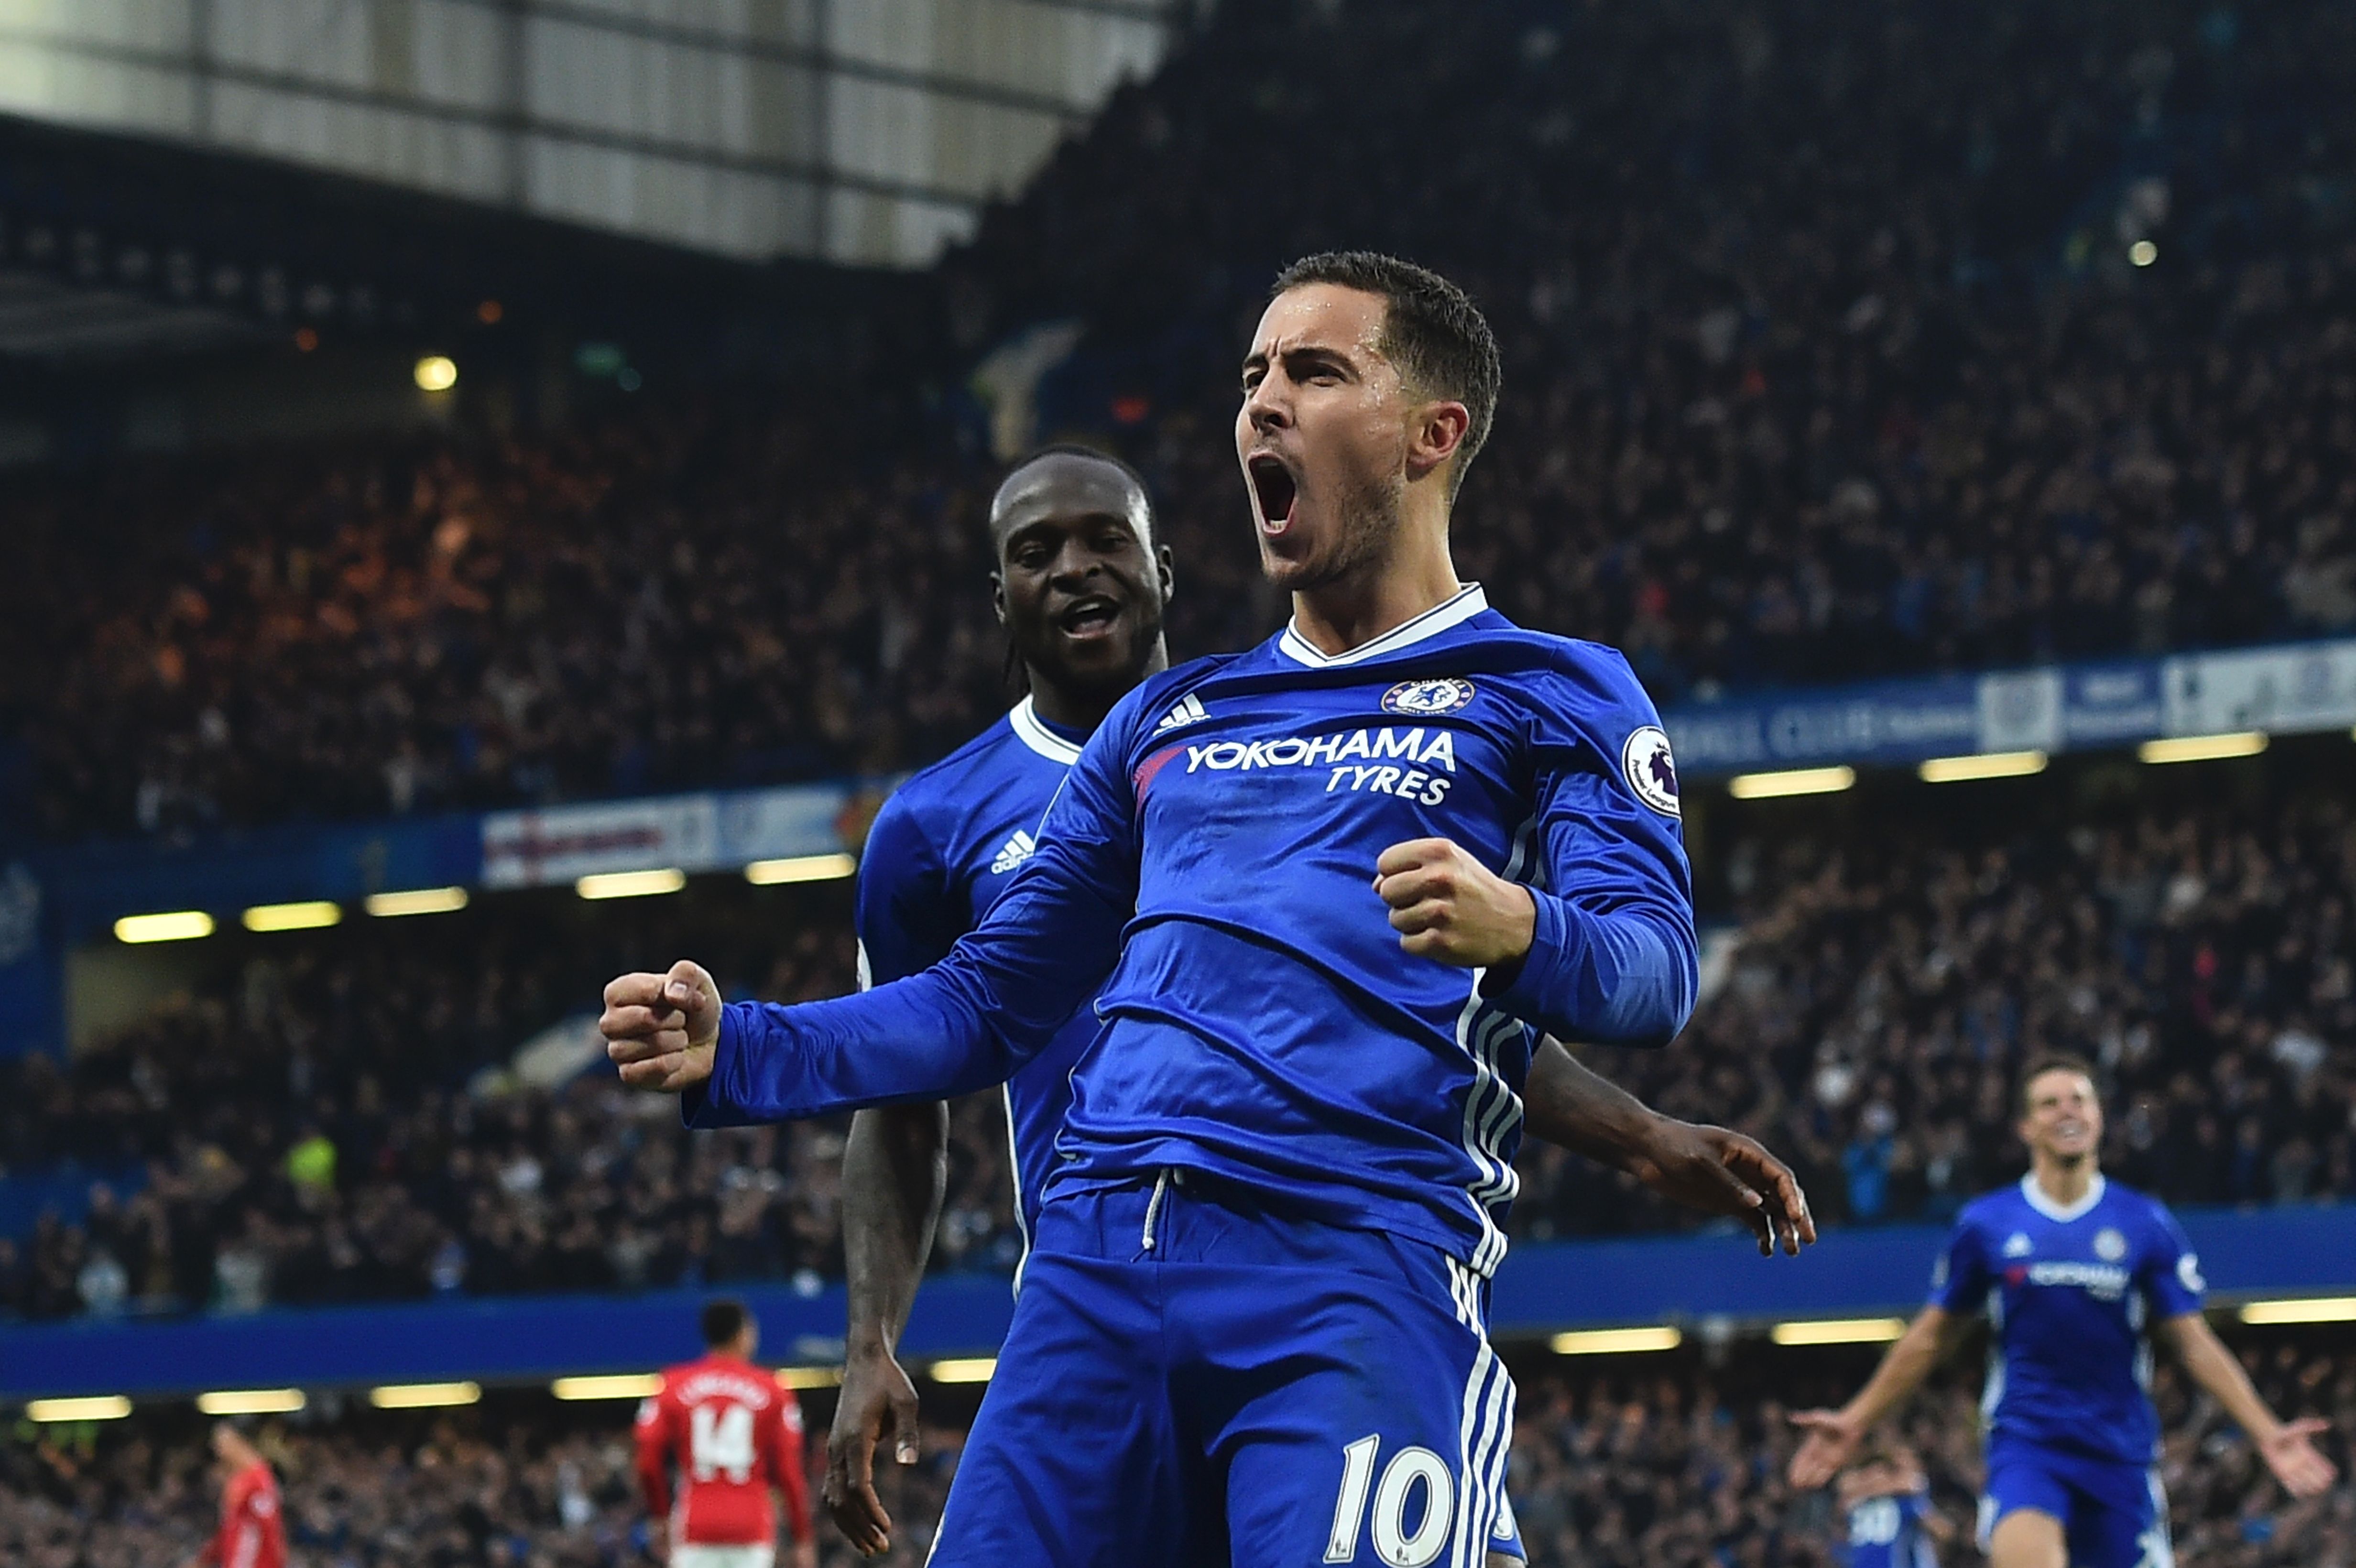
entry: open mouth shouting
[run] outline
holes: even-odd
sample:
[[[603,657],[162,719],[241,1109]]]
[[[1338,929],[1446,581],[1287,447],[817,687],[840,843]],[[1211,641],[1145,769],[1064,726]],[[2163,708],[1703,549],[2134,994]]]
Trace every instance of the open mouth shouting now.
[[[1075,641],[1094,641],[1108,636],[1116,630],[1123,607],[1119,600],[1103,594],[1089,594],[1074,599],[1056,614],[1055,624],[1066,638]]]
[[[1281,537],[1292,527],[1299,489],[1297,478],[1284,461],[1272,453],[1261,452],[1248,456],[1246,465],[1262,533],[1269,538]]]

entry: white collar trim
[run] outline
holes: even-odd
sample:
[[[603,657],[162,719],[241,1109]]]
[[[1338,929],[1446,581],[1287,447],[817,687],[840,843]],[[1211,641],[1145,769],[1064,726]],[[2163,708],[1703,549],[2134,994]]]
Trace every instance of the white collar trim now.
[[[1327,656],[1301,636],[1290,621],[1280,639],[1280,650],[1298,663],[1313,667],[1341,667],[1392,653],[1442,632],[1489,608],[1481,584],[1467,584],[1451,598],[1376,638],[1338,655]]]
[[[2073,1221],[2090,1212],[2102,1199],[2106,1189],[2106,1179],[2099,1172],[2093,1176],[2086,1192],[2076,1203],[2066,1206],[2058,1203],[2048,1195],[2038,1183],[2033,1170],[2021,1179],[2020,1189],[2027,1202],[2041,1216],[2057,1222]]]
[[[1008,712],[1007,718],[1013,733],[1030,749],[1041,755],[1066,766],[1076,764],[1082,749],[1052,731],[1035,714],[1033,697],[1026,696]]]

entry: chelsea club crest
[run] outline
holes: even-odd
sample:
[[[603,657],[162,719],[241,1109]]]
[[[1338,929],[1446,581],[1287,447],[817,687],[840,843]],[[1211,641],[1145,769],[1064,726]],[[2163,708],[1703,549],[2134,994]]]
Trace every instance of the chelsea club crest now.
[[[1476,693],[1471,682],[1451,677],[1403,682],[1391,688],[1384,696],[1380,705],[1386,711],[1412,716],[1430,716],[1453,711],[1467,705]]]

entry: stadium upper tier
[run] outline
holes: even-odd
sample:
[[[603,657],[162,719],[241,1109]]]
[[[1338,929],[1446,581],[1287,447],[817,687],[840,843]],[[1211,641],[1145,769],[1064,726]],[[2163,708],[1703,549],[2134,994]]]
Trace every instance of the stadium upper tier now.
[[[945,752],[1001,705],[1001,646],[981,592],[980,511],[998,468],[975,448],[971,400],[927,374],[945,353],[968,368],[1042,322],[1073,318],[1086,334],[1025,397],[1000,389],[992,432],[1106,434],[1148,472],[1179,560],[1173,641],[1181,656],[1248,643],[1280,613],[1258,587],[1228,429],[1240,327],[1277,265],[1316,246],[1370,243],[1408,252],[1464,279],[1494,315],[1506,353],[1505,401],[1458,514],[1458,566],[1519,621],[1623,645],[1663,705],[1740,687],[2302,637],[2356,625],[2356,212],[2346,181],[2356,110],[2330,66],[2356,51],[2349,9],[2322,3],[1856,7],[1446,7],[1371,3],[1227,5],[1149,84],[1130,88],[938,273],[938,329],[878,323],[878,345],[924,336],[921,370],[883,352],[831,386],[666,399],[595,425],[496,440],[482,434],[166,461],[12,480],[5,501],[19,577],[41,585],[0,628],[0,713],[23,737],[41,827],[68,836],[587,795],[905,765]]]
[[[25,1221],[0,1247],[0,1307],[34,1316],[682,1285],[839,1274],[839,1125],[689,1135],[669,1102],[624,1096],[581,1026],[605,978],[633,965],[692,953],[734,994],[801,1000],[851,988],[844,884],[766,890],[716,877],[678,897],[602,904],[557,891],[499,894],[454,913],[192,944],[187,997],[59,1061],[36,1055],[0,1064],[0,1200],[74,1158],[75,1184],[111,1183],[86,1216]],[[2019,1174],[2010,1094],[2020,1062],[2041,1049],[2075,1050],[2102,1063],[2110,1104],[2107,1168],[2180,1205],[2287,1204],[2356,1198],[2356,1002],[2349,939],[2356,838],[2337,740],[2327,756],[2284,747],[2219,791],[2212,772],[2075,763],[2040,779],[1937,794],[1935,815],[1883,795],[1738,805],[1716,819],[1704,899],[1719,922],[1702,1007],[1670,1051],[1595,1052],[1597,1065],[1674,1115],[1741,1127],[1792,1160],[1827,1223],[1944,1221],[1966,1198]],[[1619,1175],[1534,1144],[1524,1147],[1512,1231],[1531,1240],[1658,1231],[1689,1223]],[[1016,1253],[998,1102],[982,1095],[958,1110],[940,1264],[1009,1267]],[[574,1033],[518,1054],[569,1018]]]

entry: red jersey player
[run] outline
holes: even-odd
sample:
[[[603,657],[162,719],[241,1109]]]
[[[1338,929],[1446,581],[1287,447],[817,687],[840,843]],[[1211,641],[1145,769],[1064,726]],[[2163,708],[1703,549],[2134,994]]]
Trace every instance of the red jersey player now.
[[[637,1420],[637,1469],[659,1541],[668,1532],[669,1568],[771,1568],[775,1559],[776,1521],[769,1490],[783,1493],[797,1568],[813,1568],[817,1556],[802,1460],[802,1424],[796,1397],[750,1360],[757,1346],[757,1323],[741,1303],[719,1299],[704,1306],[701,1323],[708,1354],[701,1360],[666,1370],[660,1393],[642,1403]],[[670,1499],[669,1470],[675,1463],[680,1479],[676,1502]]]
[[[211,1431],[211,1446],[224,1478],[220,1519],[216,1535],[192,1561],[191,1568],[206,1563],[217,1568],[285,1568],[286,1550],[278,1487],[268,1462],[258,1449],[229,1421],[221,1421]]]

